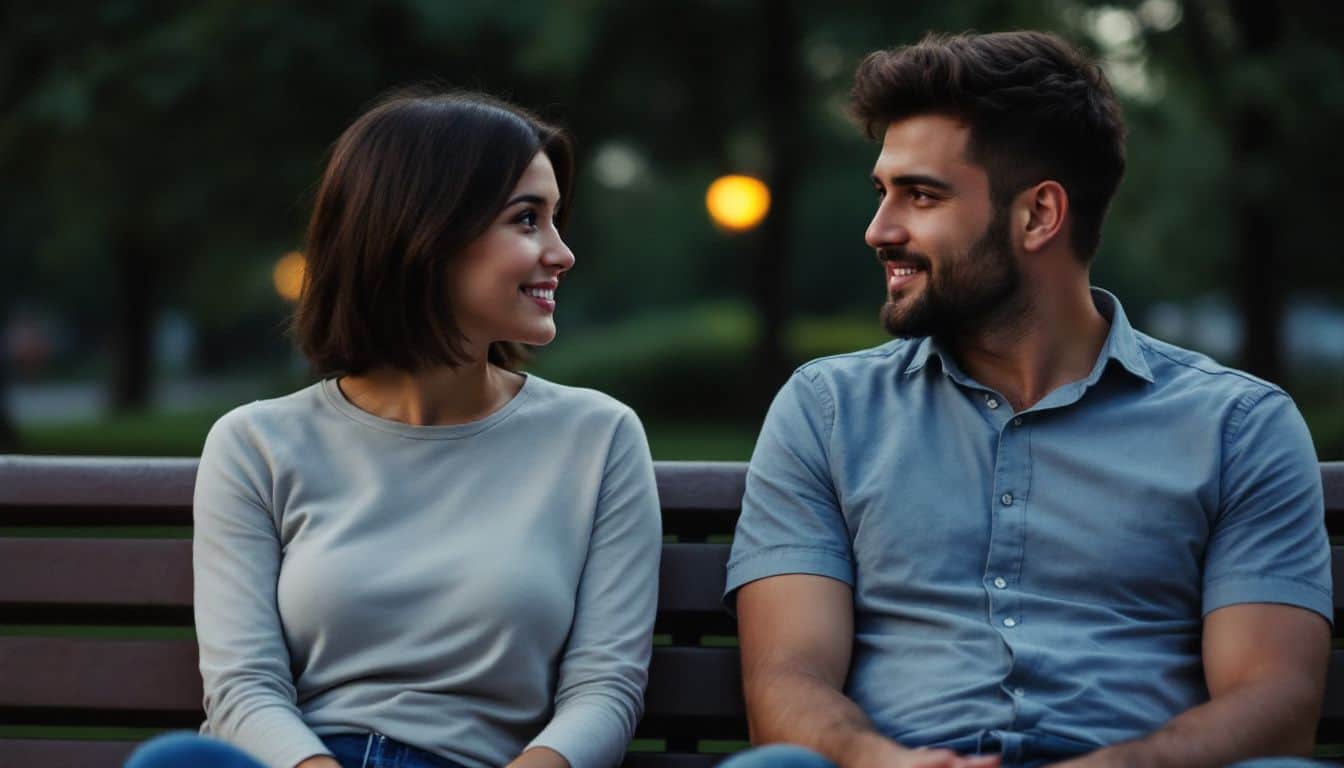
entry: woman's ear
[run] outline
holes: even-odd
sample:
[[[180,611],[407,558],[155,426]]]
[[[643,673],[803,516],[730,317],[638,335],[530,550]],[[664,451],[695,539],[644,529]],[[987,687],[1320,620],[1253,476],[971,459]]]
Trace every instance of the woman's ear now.
[[[1039,252],[1052,244],[1063,230],[1069,203],[1067,191],[1058,182],[1046,180],[1023,191],[1018,200],[1024,206],[1026,223],[1023,232],[1022,248],[1029,253]]]

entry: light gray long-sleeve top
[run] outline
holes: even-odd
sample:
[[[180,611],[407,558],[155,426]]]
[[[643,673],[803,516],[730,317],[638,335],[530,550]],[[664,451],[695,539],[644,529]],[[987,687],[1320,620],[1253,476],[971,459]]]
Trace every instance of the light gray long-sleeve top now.
[[[641,714],[656,601],[661,525],[651,459],[641,425],[631,409],[604,395],[529,377],[511,402],[485,419],[464,425],[417,427],[378,418],[349,404],[332,378],[288,396],[242,406],[221,418],[207,438],[196,483],[194,550],[196,620],[207,717],[203,732],[223,738],[277,768],[289,768],[310,755],[328,753],[316,735],[375,731],[472,767],[504,765],[530,746],[545,746],[562,754],[574,768],[606,768],[618,764]]]

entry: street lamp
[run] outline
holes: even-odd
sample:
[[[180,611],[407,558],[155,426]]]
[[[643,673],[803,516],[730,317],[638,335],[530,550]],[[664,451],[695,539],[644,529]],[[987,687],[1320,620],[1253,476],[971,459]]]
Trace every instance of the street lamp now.
[[[764,182],[753,177],[742,175],[726,175],[717,179],[709,186],[706,196],[706,206],[711,217],[718,226],[733,232],[743,232],[756,227],[764,218],[770,207],[770,192]]]
[[[298,251],[292,251],[285,254],[278,260],[273,269],[272,274],[273,283],[276,291],[284,300],[292,303],[297,301],[301,293],[305,275],[305,262],[303,254]]]

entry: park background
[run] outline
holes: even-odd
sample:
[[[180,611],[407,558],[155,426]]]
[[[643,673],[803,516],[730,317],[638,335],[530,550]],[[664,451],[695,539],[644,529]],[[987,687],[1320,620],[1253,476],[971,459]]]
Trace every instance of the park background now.
[[[796,363],[881,342],[882,277],[861,237],[875,205],[868,173],[877,151],[844,116],[853,71],[864,52],[916,41],[924,32],[1037,28],[1057,32],[1100,58],[1124,104],[1130,129],[1128,172],[1109,216],[1093,282],[1118,294],[1138,329],[1209,354],[1283,385],[1302,407],[1322,459],[1344,459],[1344,263],[1337,248],[1344,167],[1337,144],[1344,133],[1344,14],[1328,0],[1152,0],[1100,3],[1081,0],[799,1],[395,0],[355,3],[9,1],[0,13],[0,452],[196,456],[212,420],[238,404],[295,390],[314,379],[285,336],[285,286],[327,148],[353,118],[390,87],[418,83],[484,90],[513,100],[570,129],[578,144],[578,175],[567,239],[579,259],[559,298],[557,342],[537,353],[530,370],[556,381],[607,390],[639,411],[659,459],[746,459],[771,395]],[[772,207],[758,227],[735,233],[711,222],[704,201],[710,182],[725,174],[750,174],[769,185]]]

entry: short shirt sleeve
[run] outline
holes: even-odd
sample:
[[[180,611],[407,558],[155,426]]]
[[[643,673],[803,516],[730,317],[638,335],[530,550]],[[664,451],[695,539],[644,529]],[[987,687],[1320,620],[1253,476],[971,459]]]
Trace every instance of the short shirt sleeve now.
[[[1205,615],[1224,606],[1242,603],[1277,603],[1300,607],[1318,613],[1332,623],[1333,613],[1330,546],[1324,523],[1324,502],[1318,462],[1306,425],[1290,398],[1276,390],[1239,408],[1228,422],[1224,447],[1220,505],[1205,555],[1203,611]]]
[[[767,415],[748,469],[745,494],[728,565],[724,601],[730,611],[734,610],[736,589],[752,581],[781,574],[810,574],[828,577],[854,585],[854,565],[851,541],[837,498],[827,456],[834,420],[834,404],[826,390],[803,369],[796,372],[777,395]]]

